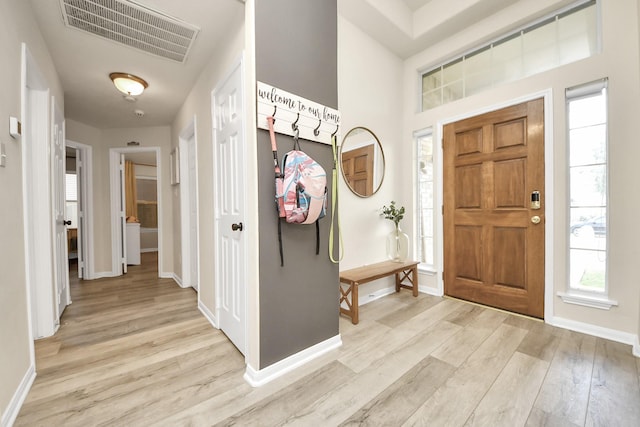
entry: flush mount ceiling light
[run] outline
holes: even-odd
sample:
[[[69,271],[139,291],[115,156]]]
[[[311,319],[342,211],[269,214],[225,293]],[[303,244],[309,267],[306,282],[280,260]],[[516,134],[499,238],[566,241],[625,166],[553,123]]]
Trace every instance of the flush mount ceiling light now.
[[[134,75],[129,74],[127,73],[115,72],[108,75],[117,89],[121,92],[127,96],[135,96],[139,95],[148,87],[148,83],[143,79]]]

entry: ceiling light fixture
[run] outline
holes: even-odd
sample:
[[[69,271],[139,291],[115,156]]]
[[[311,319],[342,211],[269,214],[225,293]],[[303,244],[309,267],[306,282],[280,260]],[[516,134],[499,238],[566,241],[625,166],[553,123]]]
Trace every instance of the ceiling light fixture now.
[[[137,96],[141,94],[148,87],[148,83],[143,79],[134,75],[128,74],[129,73],[113,72],[109,76],[116,88],[126,96]]]

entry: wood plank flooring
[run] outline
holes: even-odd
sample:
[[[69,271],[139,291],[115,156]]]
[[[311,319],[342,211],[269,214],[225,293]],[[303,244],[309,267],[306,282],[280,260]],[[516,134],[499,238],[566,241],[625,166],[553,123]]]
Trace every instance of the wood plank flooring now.
[[[260,388],[252,388],[243,380],[244,358],[220,331],[213,329],[197,309],[197,295],[192,289],[181,289],[170,279],[157,279],[155,254],[144,254],[143,265],[132,267],[125,277],[72,283],[72,304],[65,311],[59,332],[53,337],[36,342],[37,377],[17,420],[15,426],[181,426],[185,425],[292,426],[627,426],[640,426],[640,360],[633,357],[629,346],[553,327],[534,320],[454,300],[424,295],[414,298],[405,290],[361,307],[361,324],[353,325],[345,316],[339,320],[343,346]]]

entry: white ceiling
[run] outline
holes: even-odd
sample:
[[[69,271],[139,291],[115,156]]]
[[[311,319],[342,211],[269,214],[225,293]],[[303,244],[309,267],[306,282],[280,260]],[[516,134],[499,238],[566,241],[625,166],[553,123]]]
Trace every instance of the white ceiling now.
[[[58,72],[65,95],[65,117],[99,128],[141,127],[170,124],[205,65],[210,61],[218,45],[225,42],[225,35],[232,28],[242,25],[244,18],[244,4],[237,0],[139,0],[140,4],[199,27],[200,31],[185,62],[181,63],[143,52],[77,29],[66,27],[63,21],[60,0],[30,0],[37,21]],[[133,103],[126,101],[109,80],[110,72],[124,72],[140,76],[149,83],[148,89]],[[135,109],[143,110],[145,114],[140,118],[133,113]]]
[[[37,21],[58,72],[65,95],[65,117],[102,129],[170,125],[190,90],[205,66],[210,61],[230,30],[242,25],[244,20],[244,0],[135,0],[140,4],[198,27],[200,31],[185,62],[181,63],[155,56],[73,28],[66,27],[63,21],[60,0],[30,0]],[[511,7],[529,8],[541,12],[570,3],[575,0],[338,0],[339,13],[401,58],[407,58],[487,17]],[[140,76],[149,83],[148,89],[133,103],[127,102],[112,84],[108,76],[112,72],[125,72]],[[144,111],[144,117],[135,116],[136,108]]]

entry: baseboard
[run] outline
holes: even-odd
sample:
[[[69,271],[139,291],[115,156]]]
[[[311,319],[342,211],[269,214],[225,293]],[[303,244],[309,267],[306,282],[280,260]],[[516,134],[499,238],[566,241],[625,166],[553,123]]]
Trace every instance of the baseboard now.
[[[198,303],[198,308],[200,311],[204,316],[211,324],[211,325],[217,329],[219,329],[219,328],[216,316],[199,300]]]
[[[159,272],[159,277],[162,278],[173,279],[174,277],[174,273],[170,272],[161,272],[160,274]]]
[[[32,364],[28,369],[23,378],[19,386],[13,396],[6,410],[2,415],[0,426],[5,427],[9,427],[13,425],[32,385],[36,377],[35,366]]]
[[[184,285],[181,278],[177,274],[173,273],[171,278],[182,288],[186,288],[187,286]]]
[[[418,286],[419,292],[424,293],[435,296],[442,296],[444,295],[442,291],[443,290],[438,289],[438,288],[423,286]]]
[[[288,357],[265,368],[260,370],[256,370],[247,364],[246,371],[243,378],[253,387],[259,387],[266,384],[275,379],[319,357],[324,354],[341,346],[342,344],[341,337],[339,334],[333,337]]]
[[[585,323],[563,318],[554,317],[550,319],[545,319],[545,322],[551,325],[598,337],[633,346],[633,353],[640,356],[640,346],[638,343],[638,336],[633,334]]]
[[[359,294],[358,305],[361,306],[381,298],[390,294],[395,293],[395,287],[391,287],[387,288],[381,289],[373,293]],[[361,285],[359,290],[362,290],[362,285]]]
[[[105,271],[107,272],[95,272],[93,276],[93,279],[97,279],[106,278],[116,277],[113,272],[109,271]]]
[[[640,358],[640,337],[638,336],[636,336],[635,342],[633,348],[633,355]]]

